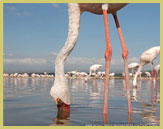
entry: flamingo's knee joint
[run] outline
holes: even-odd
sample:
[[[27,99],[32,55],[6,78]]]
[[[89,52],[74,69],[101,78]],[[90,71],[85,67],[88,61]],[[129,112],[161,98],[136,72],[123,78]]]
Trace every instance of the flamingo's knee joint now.
[[[128,51],[126,50],[124,51],[123,51],[122,55],[123,59],[128,59]]]
[[[105,59],[110,60],[111,60],[112,53],[112,49],[110,49],[106,51],[104,57],[105,55]]]

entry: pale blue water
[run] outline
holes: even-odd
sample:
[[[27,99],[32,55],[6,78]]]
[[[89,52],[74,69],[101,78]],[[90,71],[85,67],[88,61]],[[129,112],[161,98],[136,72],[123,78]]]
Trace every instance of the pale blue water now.
[[[128,115],[127,102],[125,84],[124,80],[120,79],[114,79],[110,80],[109,84],[108,97],[108,113],[107,117],[103,117],[102,113],[103,111],[103,95],[104,79],[90,79],[86,84],[83,79],[68,79],[68,83],[70,88],[71,94],[71,111],[67,120],[63,120],[63,113],[62,118],[57,117],[57,109],[55,104],[49,93],[50,89],[53,84],[54,79],[48,78],[44,78],[40,79],[38,78],[34,79],[28,78],[4,78],[4,126],[40,126],[59,125],[82,126],[97,126],[101,125],[114,126],[128,125],[129,120],[131,125],[160,125],[160,79],[155,82],[151,83],[151,80],[142,80],[138,82],[138,87],[136,91],[138,101],[132,100],[133,111],[132,116]],[[132,83],[130,79],[131,95],[133,94]]]

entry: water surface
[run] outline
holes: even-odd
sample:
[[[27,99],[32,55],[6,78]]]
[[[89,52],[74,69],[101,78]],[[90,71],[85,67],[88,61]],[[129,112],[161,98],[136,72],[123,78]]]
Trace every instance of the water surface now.
[[[101,125],[110,126],[115,125],[119,126],[124,125],[160,125],[160,80],[155,81],[147,80],[142,80],[138,81],[138,86],[136,90],[132,86],[132,80],[130,80],[130,94],[136,96],[132,98],[133,114],[128,114],[127,98],[126,95],[125,81],[121,79],[112,79],[109,81],[108,100],[108,116],[102,116],[103,108],[103,95],[104,79],[89,79],[87,83],[84,82],[84,79],[77,79],[73,78],[68,80],[68,84],[71,92],[71,112],[67,114],[59,113],[58,112],[55,104],[49,93],[54,80],[53,78],[4,78],[4,126],[40,126],[59,125],[82,126],[97,126]]]

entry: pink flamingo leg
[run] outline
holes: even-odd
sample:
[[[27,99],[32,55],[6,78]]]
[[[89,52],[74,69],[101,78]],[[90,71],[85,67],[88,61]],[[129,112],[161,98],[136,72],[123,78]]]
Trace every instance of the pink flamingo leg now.
[[[155,82],[157,79],[158,73],[156,69],[155,72]]]
[[[125,74],[126,78],[125,79],[127,92],[128,104],[128,112],[131,113],[132,111],[132,106],[130,98],[130,90],[129,86],[128,71],[128,51],[126,46],[124,40],[120,27],[118,20],[118,18],[116,14],[113,15],[117,29],[121,43],[122,47],[122,56],[124,60],[124,64]]]
[[[151,75],[151,79],[153,79],[153,71],[152,69]]]
[[[150,88],[151,92],[151,98],[150,101],[151,99],[151,104],[153,104],[153,79],[151,79],[151,84]]]
[[[103,110],[103,114],[107,114],[108,113],[107,108],[108,100],[107,102],[108,95],[108,91],[109,75],[109,69],[111,60],[112,52],[110,37],[109,30],[108,17],[107,10],[103,10],[104,19],[105,31],[106,41],[106,45],[105,60],[105,75],[104,90],[104,103]]]
[[[103,114],[103,122],[104,124],[108,124],[108,119],[106,114]]]
[[[155,94],[156,92],[155,99],[155,104],[157,104],[157,100],[158,92],[157,79],[158,73],[156,69],[155,72]]]

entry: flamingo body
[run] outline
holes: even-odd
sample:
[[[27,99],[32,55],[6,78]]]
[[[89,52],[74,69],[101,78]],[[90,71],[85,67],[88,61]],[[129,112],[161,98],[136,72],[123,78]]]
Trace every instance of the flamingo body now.
[[[78,4],[81,11],[82,12],[86,11],[89,12],[94,13],[92,14],[102,15],[103,13],[102,7],[102,3],[88,3],[90,4],[86,3],[81,3],[79,4]],[[121,9],[122,8],[128,4],[126,3],[109,3],[109,8],[107,10],[108,15],[110,13],[114,13]]]
[[[160,46],[155,46],[157,47],[153,47],[147,50],[141,55],[140,60],[140,65],[136,74],[133,81],[133,85],[136,86],[137,84],[137,77],[139,74],[143,66],[149,63],[151,63],[153,66],[153,60],[155,60],[155,58],[159,55],[160,51]]]
[[[96,73],[97,70],[103,66],[99,64],[95,64],[91,66],[90,67],[90,71],[89,75],[92,75],[92,73]]]
[[[110,72],[109,77],[114,77],[115,75],[115,73],[111,73]]]
[[[140,61],[142,64],[143,65],[150,63],[152,63],[155,58],[159,55],[160,51],[160,46],[155,46],[157,47],[153,47],[147,50],[141,55],[140,60]]]
[[[129,69],[137,69],[139,66],[139,64],[137,63],[130,63],[128,66]]]

